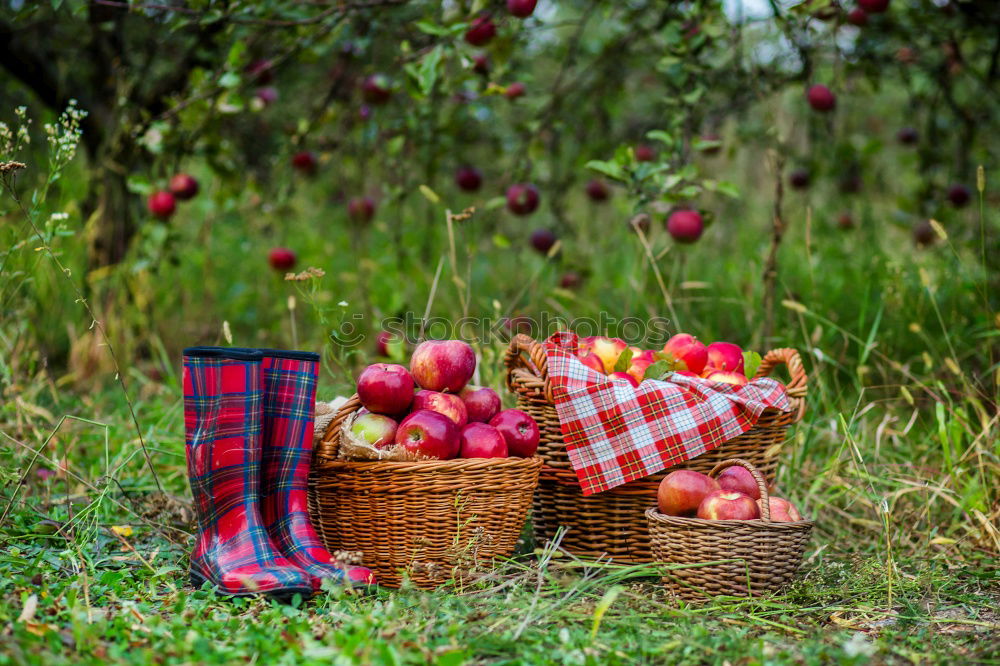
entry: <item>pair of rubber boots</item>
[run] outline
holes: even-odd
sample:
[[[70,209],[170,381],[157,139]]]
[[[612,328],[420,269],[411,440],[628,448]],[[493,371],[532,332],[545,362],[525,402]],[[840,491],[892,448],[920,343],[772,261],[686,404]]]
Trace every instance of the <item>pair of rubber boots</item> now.
[[[368,568],[341,566],[324,548],[310,522],[307,504],[307,487],[312,448],[319,355],[314,353],[263,349],[193,347],[184,350],[183,382],[187,464],[199,529],[191,560],[190,577],[196,588],[209,581],[220,592],[235,596],[263,594],[285,598],[297,593],[307,597],[320,588],[324,578],[357,588],[375,585],[375,577]]]

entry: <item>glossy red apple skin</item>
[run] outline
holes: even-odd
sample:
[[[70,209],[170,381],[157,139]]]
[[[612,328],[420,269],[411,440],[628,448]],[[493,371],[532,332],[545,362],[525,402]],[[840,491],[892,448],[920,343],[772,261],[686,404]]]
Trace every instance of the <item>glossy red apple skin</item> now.
[[[489,16],[481,16],[474,19],[465,34],[465,38],[466,42],[474,46],[482,46],[490,42],[496,36],[496,27]]]
[[[191,199],[196,196],[199,190],[199,185],[196,179],[191,175],[184,173],[178,173],[171,178],[169,187],[170,191],[177,199],[186,201]]]
[[[482,175],[479,170],[471,166],[462,166],[457,169],[455,175],[455,182],[460,189],[471,192],[479,190],[482,184]]]
[[[411,413],[400,423],[396,435],[396,445],[410,452],[433,458],[445,460],[458,456],[460,445],[460,430],[451,419],[434,411],[426,410],[419,410]]]
[[[467,410],[463,401],[458,395],[426,390],[420,390],[414,395],[411,410],[428,410],[440,413],[448,417],[461,429],[468,421]]]
[[[461,431],[461,440],[459,458],[508,458],[508,447],[504,437],[497,428],[486,423],[474,422],[466,425]]]
[[[795,506],[789,501],[779,497],[769,496],[770,520],[776,522],[797,522],[803,520],[802,516]],[[757,503],[763,517],[763,500],[758,498]]]
[[[744,368],[743,351],[739,346],[732,343],[724,342],[714,342],[707,346],[707,356],[706,369],[709,367],[716,370],[722,370],[740,373],[744,373]]]
[[[398,423],[388,416],[368,412],[356,418],[350,429],[353,434],[379,450],[390,448],[395,445],[395,438],[398,427]]]
[[[533,213],[538,207],[540,199],[538,190],[535,185],[528,183],[519,183],[510,186],[506,193],[507,205],[509,210],[516,215],[527,215]]]
[[[515,409],[508,409],[500,412],[490,421],[490,425],[497,429],[503,436],[506,442],[509,455],[516,457],[530,457],[536,454],[540,438],[540,432],[537,424],[531,416],[523,411]]]
[[[157,191],[150,195],[147,200],[147,208],[152,215],[162,220],[169,219],[174,213],[176,209],[176,203],[175,196],[169,192],[165,191]]]
[[[707,347],[695,337],[689,334],[676,334],[670,338],[664,346],[662,351],[674,360],[674,370],[686,370],[699,375],[704,369],[708,359]]]
[[[730,384],[737,386],[746,386],[749,382],[744,374],[735,372],[725,371],[709,368],[704,375],[707,380]]]
[[[671,213],[666,222],[667,230],[674,240],[680,243],[690,244],[696,242],[702,235],[704,231],[704,221],[700,213],[696,211],[686,210],[680,210]]]
[[[836,98],[833,92],[827,86],[820,84],[815,84],[810,87],[807,92],[807,99],[810,106],[815,110],[821,112],[828,112],[833,110],[836,106]]]
[[[291,269],[295,266],[297,259],[296,255],[291,249],[279,247],[280,248],[274,248],[269,252],[268,259],[270,265],[277,271],[287,271]]]
[[[699,506],[706,496],[719,489],[718,483],[707,475],[691,470],[677,470],[670,473],[660,482],[657,492],[657,500],[659,511],[667,515],[681,517],[687,517],[695,515]]]
[[[626,372],[619,371],[617,372],[611,372],[608,376],[613,379],[622,379],[627,381],[631,385],[636,388],[639,386],[639,381],[635,379],[632,375]]]
[[[722,471],[716,478],[721,489],[726,490],[731,490],[743,493],[755,500],[760,499],[760,491],[756,481],[748,470],[741,466],[732,466]]]
[[[600,358],[592,352],[588,351],[582,355],[578,356],[579,360],[586,366],[602,374],[606,374],[604,370],[604,365]]]
[[[360,401],[370,412],[388,415],[395,415],[403,413],[409,408],[413,400],[414,379],[404,366],[396,364],[375,363],[369,366],[362,372],[357,381],[357,390]]]
[[[455,340],[429,340],[418,345],[411,356],[410,371],[417,384],[426,390],[457,393],[466,386],[475,371],[476,357],[472,347],[463,341]]]
[[[476,422],[487,423],[498,414],[502,406],[500,397],[492,388],[468,386],[459,393],[466,407],[468,422]]]
[[[752,520],[761,518],[760,508],[754,499],[742,493],[730,490],[719,489],[710,493],[704,498],[699,506],[696,514],[698,518],[708,520]]]
[[[538,0],[507,0],[507,8],[509,13],[514,16],[520,18],[525,18],[531,16],[535,9]]]

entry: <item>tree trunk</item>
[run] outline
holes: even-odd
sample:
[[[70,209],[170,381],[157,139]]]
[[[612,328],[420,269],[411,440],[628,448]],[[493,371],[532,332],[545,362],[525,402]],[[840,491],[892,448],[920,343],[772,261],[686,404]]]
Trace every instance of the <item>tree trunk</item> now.
[[[83,207],[84,215],[87,221],[85,229],[88,251],[88,266],[89,270],[119,263],[125,256],[137,229],[132,204],[132,199],[127,186],[130,160],[105,157],[96,159],[93,166],[94,172],[90,183],[88,195]]]

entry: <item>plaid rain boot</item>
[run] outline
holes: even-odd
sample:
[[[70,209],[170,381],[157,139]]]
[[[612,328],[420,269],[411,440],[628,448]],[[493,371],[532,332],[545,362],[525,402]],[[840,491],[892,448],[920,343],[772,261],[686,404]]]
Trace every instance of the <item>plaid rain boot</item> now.
[[[319,359],[317,353],[262,349],[264,398],[263,413],[263,477],[262,514],[271,538],[286,558],[309,573],[317,590],[323,578],[328,578],[354,586],[372,585],[376,582],[374,574],[366,567],[350,567],[345,570],[334,561],[319,539],[310,522],[307,504],[307,489],[312,450],[316,387]]]
[[[261,353],[254,351],[207,347],[184,349],[183,391],[184,395],[187,466],[198,520],[199,530],[191,559],[190,577],[197,588],[207,581],[228,595],[244,596],[262,593],[276,596],[311,595],[313,586],[309,575],[280,554],[268,534],[260,513],[261,453]]]

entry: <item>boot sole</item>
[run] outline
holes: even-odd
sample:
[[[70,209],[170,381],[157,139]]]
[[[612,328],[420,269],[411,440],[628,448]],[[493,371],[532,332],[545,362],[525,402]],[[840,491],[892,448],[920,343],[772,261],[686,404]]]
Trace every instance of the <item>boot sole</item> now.
[[[236,593],[223,590],[219,585],[213,585],[214,590],[219,594],[231,597],[252,597],[263,596],[283,602],[289,602],[295,594],[299,594],[305,600],[311,598],[313,594],[312,587],[294,588],[283,588],[271,591],[257,592],[240,592]],[[195,589],[200,589],[207,582],[212,583],[208,579],[193,571],[189,571],[189,577],[191,583]]]

